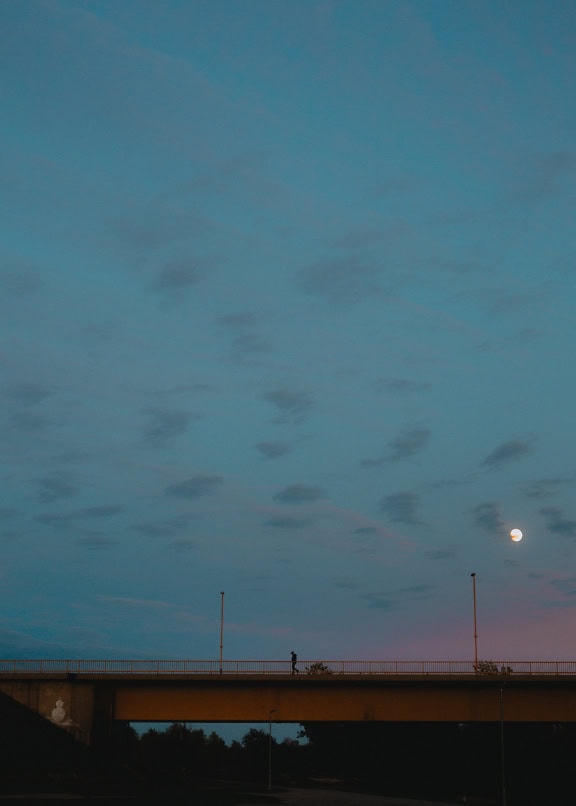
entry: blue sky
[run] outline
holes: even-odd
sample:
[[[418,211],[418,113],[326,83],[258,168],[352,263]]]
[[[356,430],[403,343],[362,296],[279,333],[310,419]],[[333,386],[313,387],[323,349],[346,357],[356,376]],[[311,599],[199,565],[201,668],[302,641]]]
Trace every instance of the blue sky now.
[[[576,10],[572,1],[376,0],[161,0],[29,0],[0,6],[1,153],[0,340],[0,654],[5,657],[218,658],[221,591],[225,591],[225,659],[287,659],[294,648],[302,659],[473,659],[471,571],[477,574],[479,655],[500,660],[573,658],[576,623],[574,399],[576,104]],[[522,544],[509,541],[512,526],[525,530]]]

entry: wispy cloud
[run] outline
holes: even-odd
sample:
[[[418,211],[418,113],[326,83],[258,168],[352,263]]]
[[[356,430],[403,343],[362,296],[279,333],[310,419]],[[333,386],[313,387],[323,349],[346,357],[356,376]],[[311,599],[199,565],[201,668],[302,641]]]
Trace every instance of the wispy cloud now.
[[[422,523],[418,517],[417,512],[419,500],[416,494],[409,492],[398,492],[384,497],[381,502],[381,508],[388,516],[391,521],[413,525]]]
[[[335,579],[333,584],[337,588],[347,590],[357,590],[360,586],[358,581],[349,576],[343,576]]]
[[[139,608],[161,609],[165,609],[173,607],[173,603],[167,602],[162,600],[148,599],[143,599],[128,597],[117,597],[101,595],[97,598],[102,602],[116,606]]]
[[[534,436],[527,439],[516,439],[505,442],[499,445],[485,457],[480,465],[491,470],[495,470],[508,463],[525,457],[533,453],[536,445],[536,440]]]
[[[57,528],[65,528],[71,525],[74,521],[83,520],[98,520],[113,517],[124,512],[124,507],[120,505],[111,504],[113,505],[105,505],[88,507],[72,510],[62,513],[42,513],[34,517],[34,520],[45,525]]]
[[[120,505],[103,505],[97,506],[88,507],[76,510],[71,513],[71,517],[75,518],[92,519],[98,519],[110,517],[120,514],[124,512],[124,507]]]
[[[538,511],[545,517],[548,530],[553,533],[561,535],[568,538],[576,538],[576,520],[567,519],[560,508],[554,507],[544,507]]]
[[[149,205],[135,206],[109,218],[105,226],[105,234],[118,244],[139,255],[159,249],[178,240],[185,233],[190,234],[193,230],[197,230],[201,227],[199,221],[177,209],[167,204],[154,203]]]
[[[9,296],[16,300],[24,299],[36,293],[44,287],[44,282],[41,277],[42,269],[20,261],[9,261],[0,268],[0,287],[6,296]]]
[[[195,541],[191,539],[181,539],[173,541],[169,544],[170,548],[177,552],[187,552],[196,549],[197,545]]]
[[[27,410],[16,411],[12,413],[10,418],[11,424],[15,430],[23,432],[33,433],[40,433],[48,429],[55,424],[54,418],[37,411],[26,409]]]
[[[484,502],[474,507],[471,511],[474,523],[484,531],[490,534],[495,535],[501,532],[505,529],[505,523],[501,513],[499,505],[494,502]]]
[[[199,262],[194,259],[186,259],[184,260],[173,261],[167,262],[159,271],[154,286],[158,290],[172,293],[179,294],[198,284],[203,277],[203,271]]]
[[[15,401],[21,405],[37,405],[47,399],[53,392],[53,387],[36,382],[24,382],[4,389],[3,392],[5,396]]]
[[[275,459],[290,453],[291,447],[288,443],[277,441],[266,441],[255,444],[255,447],[264,459]]]
[[[474,472],[472,473],[468,473],[453,479],[447,478],[432,482],[427,482],[424,486],[425,489],[438,490],[449,489],[455,487],[460,487],[469,485],[478,478],[478,472]]]
[[[434,561],[440,561],[452,559],[456,557],[457,555],[456,551],[452,549],[432,549],[424,553],[430,559]]]
[[[49,503],[56,501],[73,497],[77,495],[78,491],[75,485],[63,478],[58,476],[47,476],[36,479],[37,491],[37,498],[40,502]]]
[[[317,501],[326,497],[325,492],[319,486],[300,484],[293,484],[284,488],[273,496],[274,500],[284,504],[295,505]]]
[[[559,492],[560,489],[573,481],[573,476],[567,476],[563,477],[555,477],[540,479],[529,484],[525,489],[525,494],[527,498],[540,499],[544,499],[552,497]]]
[[[346,256],[339,258],[317,262],[299,271],[295,278],[296,286],[308,294],[320,296],[330,303],[339,306],[348,306],[362,301],[379,290],[379,285],[376,271],[374,266],[366,263],[353,256]]]
[[[367,602],[370,608],[385,610],[387,611],[399,609],[399,601],[391,595],[386,593],[369,593],[363,594],[359,597]]]
[[[417,427],[406,429],[399,433],[394,439],[387,443],[383,455],[379,458],[363,460],[361,464],[365,467],[376,466],[380,466],[387,462],[397,462],[411,457],[421,452],[426,446],[430,439],[431,433],[428,429]]]
[[[547,153],[531,154],[517,159],[515,167],[516,191],[514,195],[518,199],[531,203],[539,203],[562,195],[573,185],[573,179],[576,174],[576,151],[552,151]]]
[[[143,434],[146,441],[150,444],[158,446],[163,445],[186,432],[190,423],[199,418],[198,415],[193,415],[187,412],[159,407],[146,410],[148,421],[143,428]]]
[[[56,528],[66,528],[71,525],[72,519],[69,514],[57,513],[42,513],[35,516],[34,520],[39,523]]]
[[[287,515],[285,516],[275,516],[265,521],[263,525],[269,527],[282,530],[297,530],[305,528],[313,524],[313,520],[310,518],[300,518]]]
[[[101,535],[87,535],[89,536],[80,537],[75,540],[76,545],[82,548],[94,551],[111,550],[115,545],[115,542],[106,537]]]
[[[557,578],[549,580],[548,584],[558,592],[565,598],[571,600],[576,604],[576,576],[571,576],[569,577]]]
[[[220,487],[223,482],[222,477],[218,476],[199,475],[168,486],[165,489],[166,494],[170,496],[192,500],[204,497],[216,491]]]
[[[219,320],[221,326],[225,333],[231,337],[230,358],[235,363],[243,364],[252,361],[256,356],[268,351],[267,341],[258,330],[258,318],[252,313],[227,314]]]
[[[186,529],[190,519],[188,518],[175,518],[167,520],[154,520],[141,522],[133,526],[133,530],[137,531],[148,537],[171,537]]]
[[[278,415],[275,422],[279,423],[300,424],[305,420],[314,406],[314,399],[307,393],[286,388],[281,388],[273,390],[262,395],[263,398],[269,402],[277,409]]]

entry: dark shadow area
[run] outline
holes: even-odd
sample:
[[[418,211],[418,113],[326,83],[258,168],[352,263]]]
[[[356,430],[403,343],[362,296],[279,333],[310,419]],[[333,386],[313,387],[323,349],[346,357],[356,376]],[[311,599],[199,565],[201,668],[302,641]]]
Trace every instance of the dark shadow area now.
[[[377,792],[383,795],[486,806],[501,804],[504,789],[506,806],[567,806],[576,802],[576,780],[574,772],[574,760],[576,753],[576,725],[568,723],[445,723],[308,723],[303,727],[309,740],[310,756],[307,762],[316,775],[342,778],[359,791]]]
[[[114,750],[97,751],[78,742],[71,734],[4,694],[0,692],[0,796],[15,793],[41,793],[46,792],[95,793],[114,790],[120,793],[132,791],[137,778],[134,772],[127,768],[121,755],[116,757]],[[124,729],[120,726],[117,731],[121,735]]]
[[[184,723],[174,723],[164,730],[149,730],[139,736],[129,724],[115,723],[104,746],[96,750],[77,743],[70,734],[2,694],[0,699],[0,804],[28,802],[4,799],[9,794],[59,793],[78,797],[78,803],[95,803],[105,795],[108,806],[124,804],[194,804],[198,806],[233,806],[244,803],[282,803],[290,787],[318,788],[477,806],[496,806],[501,803],[504,784],[507,806],[566,806],[576,803],[576,783],[572,763],[576,755],[576,725],[568,724],[506,723],[502,735],[500,723],[307,723],[302,725],[301,739],[277,741],[266,726],[251,729],[239,740],[227,745],[217,733],[188,728]]]

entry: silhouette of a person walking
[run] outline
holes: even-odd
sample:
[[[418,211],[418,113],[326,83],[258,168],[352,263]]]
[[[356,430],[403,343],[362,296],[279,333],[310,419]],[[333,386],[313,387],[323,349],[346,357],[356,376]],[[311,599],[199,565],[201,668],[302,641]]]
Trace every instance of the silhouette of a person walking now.
[[[297,659],[297,655],[293,650],[291,653],[291,673],[294,674],[299,672],[299,671],[296,667]]]

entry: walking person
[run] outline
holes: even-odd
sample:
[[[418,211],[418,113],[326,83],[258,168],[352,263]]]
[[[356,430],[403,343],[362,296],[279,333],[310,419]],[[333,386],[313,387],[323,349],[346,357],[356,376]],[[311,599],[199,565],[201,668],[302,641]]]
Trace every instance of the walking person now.
[[[291,672],[292,674],[299,673],[299,671],[296,666],[297,660],[297,655],[293,650],[291,653]]]

